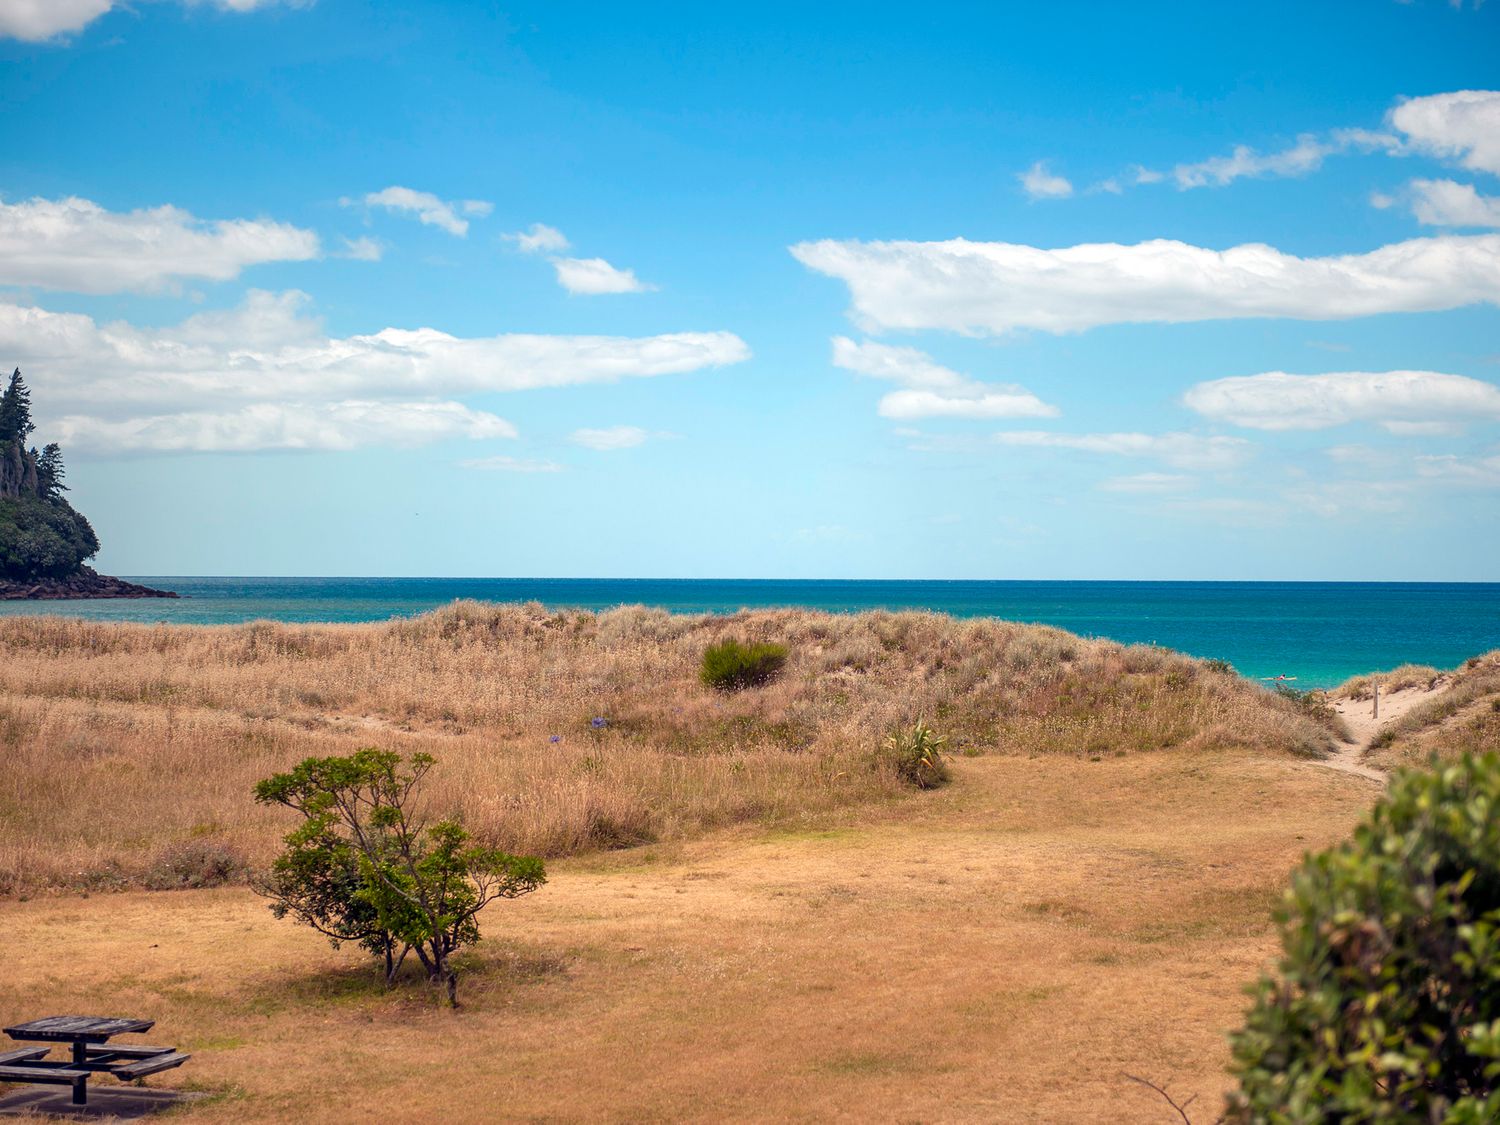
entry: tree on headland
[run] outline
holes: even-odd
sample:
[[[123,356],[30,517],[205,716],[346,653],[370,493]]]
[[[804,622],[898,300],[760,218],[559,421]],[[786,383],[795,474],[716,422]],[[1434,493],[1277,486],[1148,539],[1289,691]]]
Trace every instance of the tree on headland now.
[[[509,855],[500,849],[476,843],[458,820],[450,817],[429,825],[418,812],[417,789],[435,761],[430,755],[415,754],[405,763],[399,753],[370,748],[343,757],[311,758],[256,785],[257,802],[282,805],[300,813],[304,822],[286,837],[287,850],[279,857],[263,885],[278,916],[290,914],[338,941],[356,940],[373,953],[384,955],[388,983],[408,950],[416,955],[434,986],[446,992],[448,1004],[457,1006],[457,974],[450,959],[455,950],[479,941],[478,915],[491,901],[528,894],[546,882],[541,859]]]
[[[6,389],[0,397],[0,443],[23,442],[35,429],[30,413],[30,394],[17,367],[13,372]]]
[[[35,428],[32,418],[30,392],[17,368],[0,397],[0,578],[23,581],[66,578],[75,574],[99,549],[99,542],[89,522],[63,498],[65,470],[60,446],[53,441],[39,450],[25,446]]]

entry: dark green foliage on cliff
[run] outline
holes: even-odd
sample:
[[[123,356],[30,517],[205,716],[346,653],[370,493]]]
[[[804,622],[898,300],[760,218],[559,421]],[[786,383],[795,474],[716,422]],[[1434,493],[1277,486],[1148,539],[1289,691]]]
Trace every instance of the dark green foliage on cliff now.
[[[35,428],[31,418],[29,391],[17,369],[0,398],[0,579],[64,578],[74,574],[99,550],[99,542],[89,522],[63,499],[65,471],[60,447],[52,442],[39,451],[24,444]]]
[[[0,576],[8,579],[61,578],[77,572],[84,562],[99,550],[99,542],[88,520],[64,501],[27,497],[0,500]]]

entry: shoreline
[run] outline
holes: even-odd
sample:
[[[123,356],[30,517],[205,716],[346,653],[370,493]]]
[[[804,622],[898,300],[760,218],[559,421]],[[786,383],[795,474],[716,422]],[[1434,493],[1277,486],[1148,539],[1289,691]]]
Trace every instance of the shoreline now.
[[[112,576],[102,575],[85,565],[76,574],[63,578],[48,578],[21,580],[0,580],[0,602],[80,601],[110,599],[178,599],[182,596],[175,592],[142,585]]]

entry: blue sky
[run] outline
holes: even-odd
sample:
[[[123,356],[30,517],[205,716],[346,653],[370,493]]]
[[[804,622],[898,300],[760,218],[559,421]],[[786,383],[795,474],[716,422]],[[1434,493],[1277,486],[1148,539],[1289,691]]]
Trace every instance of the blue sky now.
[[[75,501],[102,535],[101,569],[126,574],[243,574],[1496,580],[1500,546],[1500,3],[1138,4],[729,5],[209,0],[0,0],[0,364],[19,364],[34,390],[41,440],[62,440]]]

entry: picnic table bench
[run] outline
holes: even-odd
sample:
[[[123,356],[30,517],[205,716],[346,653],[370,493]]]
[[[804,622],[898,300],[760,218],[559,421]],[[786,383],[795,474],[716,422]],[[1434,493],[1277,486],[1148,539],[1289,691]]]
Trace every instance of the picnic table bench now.
[[[155,1021],[87,1016],[52,1016],[4,1028],[3,1032],[13,1040],[49,1044],[0,1052],[0,1081],[71,1085],[73,1105],[86,1105],[86,1083],[93,1074],[108,1073],[126,1082],[181,1065],[191,1057],[170,1047],[131,1045],[108,1046],[107,1041],[115,1035],[144,1033],[152,1028]],[[47,1060],[52,1044],[70,1043],[72,1048],[69,1060]]]

